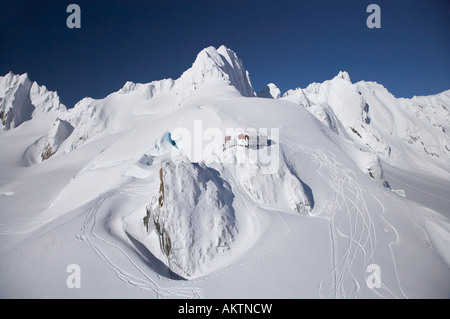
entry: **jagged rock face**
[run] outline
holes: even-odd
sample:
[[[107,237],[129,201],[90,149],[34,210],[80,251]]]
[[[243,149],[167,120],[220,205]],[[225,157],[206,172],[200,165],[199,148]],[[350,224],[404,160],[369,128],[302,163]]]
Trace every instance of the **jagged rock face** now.
[[[57,120],[53,125],[51,129],[46,136],[44,149],[41,155],[42,161],[46,160],[52,156],[57,152],[61,145],[72,133],[74,129],[72,125],[68,122],[60,119]]]
[[[29,79],[27,74],[16,75],[10,71],[8,74],[0,78],[0,128],[7,130],[14,129],[37,114],[52,111],[65,111],[66,109],[64,105],[60,103],[60,100],[56,92],[48,91],[45,86],[40,86],[35,82],[33,82]]]
[[[45,144],[44,150],[42,151],[41,156],[42,161],[49,159],[54,153],[50,145],[49,144]]]
[[[59,97],[57,93],[52,91],[47,90],[47,89],[44,85],[40,86],[34,81],[30,89],[30,98],[32,102],[36,109],[35,109],[34,113],[42,113],[52,111],[59,111],[63,112],[66,111],[66,107],[62,104]]]
[[[31,118],[35,107],[32,104],[29,93],[32,85],[32,83],[28,78],[26,74],[22,75],[15,75],[11,72],[0,79],[0,100],[1,126],[6,130],[13,129]]]
[[[161,251],[166,258],[165,262],[173,272],[185,278],[193,278],[202,269],[202,265],[213,260],[216,255],[228,250],[236,235],[234,210],[232,204],[234,196],[227,182],[222,179],[217,171],[202,164],[186,162],[176,163],[172,161],[163,161],[160,171],[160,189],[158,196],[154,197],[147,207],[147,217],[143,220],[150,234],[153,230],[159,237]]]

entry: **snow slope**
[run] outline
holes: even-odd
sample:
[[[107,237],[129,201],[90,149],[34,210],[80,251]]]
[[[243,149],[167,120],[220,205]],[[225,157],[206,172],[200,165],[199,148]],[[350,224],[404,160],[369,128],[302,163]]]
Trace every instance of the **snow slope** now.
[[[397,99],[388,90],[378,83],[361,81],[353,85],[347,72],[340,72],[334,79],[319,83],[312,83],[307,88],[288,91],[283,98],[303,106],[318,118],[323,123],[341,136],[358,144],[360,149],[374,154],[390,164],[412,170],[420,170],[429,165],[435,166],[429,173],[437,172],[437,176],[444,174],[449,177],[448,163],[450,154],[450,143],[449,128],[450,111],[448,107],[450,100],[449,90],[434,96],[424,97],[415,97],[411,99]]]
[[[99,100],[84,98],[71,109],[47,108],[43,115],[10,127],[0,134],[0,148],[9,150],[0,154],[0,297],[108,298],[112,297],[165,298],[444,298],[450,295],[449,257],[450,220],[432,207],[450,208],[445,200],[433,206],[431,196],[412,201],[407,188],[405,198],[389,188],[389,177],[407,180],[397,167],[427,175],[437,196],[446,192],[448,164],[445,110],[449,106],[447,92],[430,98],[396,99],[378,84],[361,82],[353,85],[344,71],[330,81],[291,91],[280,99],[256,98],[247,72],[234,52],[222,46],[201,51],[192,67],[176,80],[169,79],[142,84],[127,82],[122,89]],[[224,137],[231,129],[237,132],[252,129],[268,136],[268,146],[223,148]],[[67,266],[75,263],[81,267],[81,288],[67,288]],[[380,281],[375,288],[367,284],[373,264],[380,267]],[[439,148],[439,157],[430,154],[432,144]],[[53,155],[41,157],[49,144]],[[44,91],[32,100],[44,100]],[[389,163],[388,173],[384,174],[383,163]],[[442,136],[427,134],[441,129]],[[409,144],[409,135],[418,137]],[[438,183],[437,174],[446,183]]]

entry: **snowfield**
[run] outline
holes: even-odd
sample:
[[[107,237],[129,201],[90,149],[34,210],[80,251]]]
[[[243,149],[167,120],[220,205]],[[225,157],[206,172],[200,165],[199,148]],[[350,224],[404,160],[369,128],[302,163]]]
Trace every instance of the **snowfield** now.
[[[85,98],[69,109],[60,103],[57,94],[31,81],[27,75],[6,74],[0,80],[0,298],[448,298],[450,294],[450,90],[434,96],[397,99],[380,84],[369,82],[352,83],[348,73],[341,72],[331,80],[288,91],[283,96],[273,82],[256,95],[242,62],[232,50],[222,47],[202,49],[193,65],[178,80],[166,79],[143,84],[127,82],[122,89],[102,99]],[[224,139],[230,129],[237,133],[251,130],[268,138],[267,145],[224,147]],[[68,265],[80,266],[80,288],[68,288]]]

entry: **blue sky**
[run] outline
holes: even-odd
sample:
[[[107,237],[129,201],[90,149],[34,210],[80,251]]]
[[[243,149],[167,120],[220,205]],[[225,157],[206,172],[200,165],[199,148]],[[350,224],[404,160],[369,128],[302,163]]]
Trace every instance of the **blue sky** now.
[[[0,12],[0,74],[28,72],[30,78],[58,93],[65,104],[70,107],[84,97],[101,98],[121,88],[126,81],[145,83],[166,78],[177,78],[190,67],[199,51],[210,45],[217,47],[223,44],[234,50],[243,61],[256,91],[271,81],[279,86],[281,91],[331,79],[341,70],[348,71],[354,83],[360,80],[377,81],[398,97],[433,94],[450,89],[450,0],[382,0],[317,0],[277,1],[169,0],[153,1],[45,0],[39,1],[3,0]],[[372,2],[381,7],[381,29],[370,29],[366,27],[367,7]],[[81,6],[81,29],[68,29],[66,8],[71,2]]]

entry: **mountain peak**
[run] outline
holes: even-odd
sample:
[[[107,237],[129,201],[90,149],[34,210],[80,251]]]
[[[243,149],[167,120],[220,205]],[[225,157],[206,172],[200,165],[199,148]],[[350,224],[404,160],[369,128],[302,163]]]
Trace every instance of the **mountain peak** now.
[[[31,82],[29,78],[27,73],[21,74],[21,75],[13,73],[14,72],[10,71],[5,75],[6,76],[0,77],[0,85],[3,87],[11,87],[26,83],[27,82]]]
[[[270,98],[277,99],[281,97],[281,92],[279,88],[273,83],[269,83],[259,92],[257,94],[258,97],[266,98]]]
[[[336,75],[334,79],[340,79],[345,80],[351,82],[350,76],[349,76],[348,72],[344,71],[340,71],[337,76]]]
[[[238,57],[235,52],[223,45],[216,49],[215,47],[211,46],[204,49],[198,54],[191,68],[184,72],[178,81],[182,83],[182,85],[192,87],[195,89],[209,79],[221,79],[236,89],[242,96],[251,97],[256,95],[253,89],[249,76],[249,74],[245,69],[242,62]]]
[[[27,73],[17,75],[10,71],[4,76],[0,76],[0,128],[7,130],[12,129],[18,126],[24,122],[30,120],[36,112],[41,113],[47,112],[52,110],[57,111],[65,110],[65,106],[61,102],[56,92],[48,91],[45,86],[40,86],[35,82],[31,81]]]

